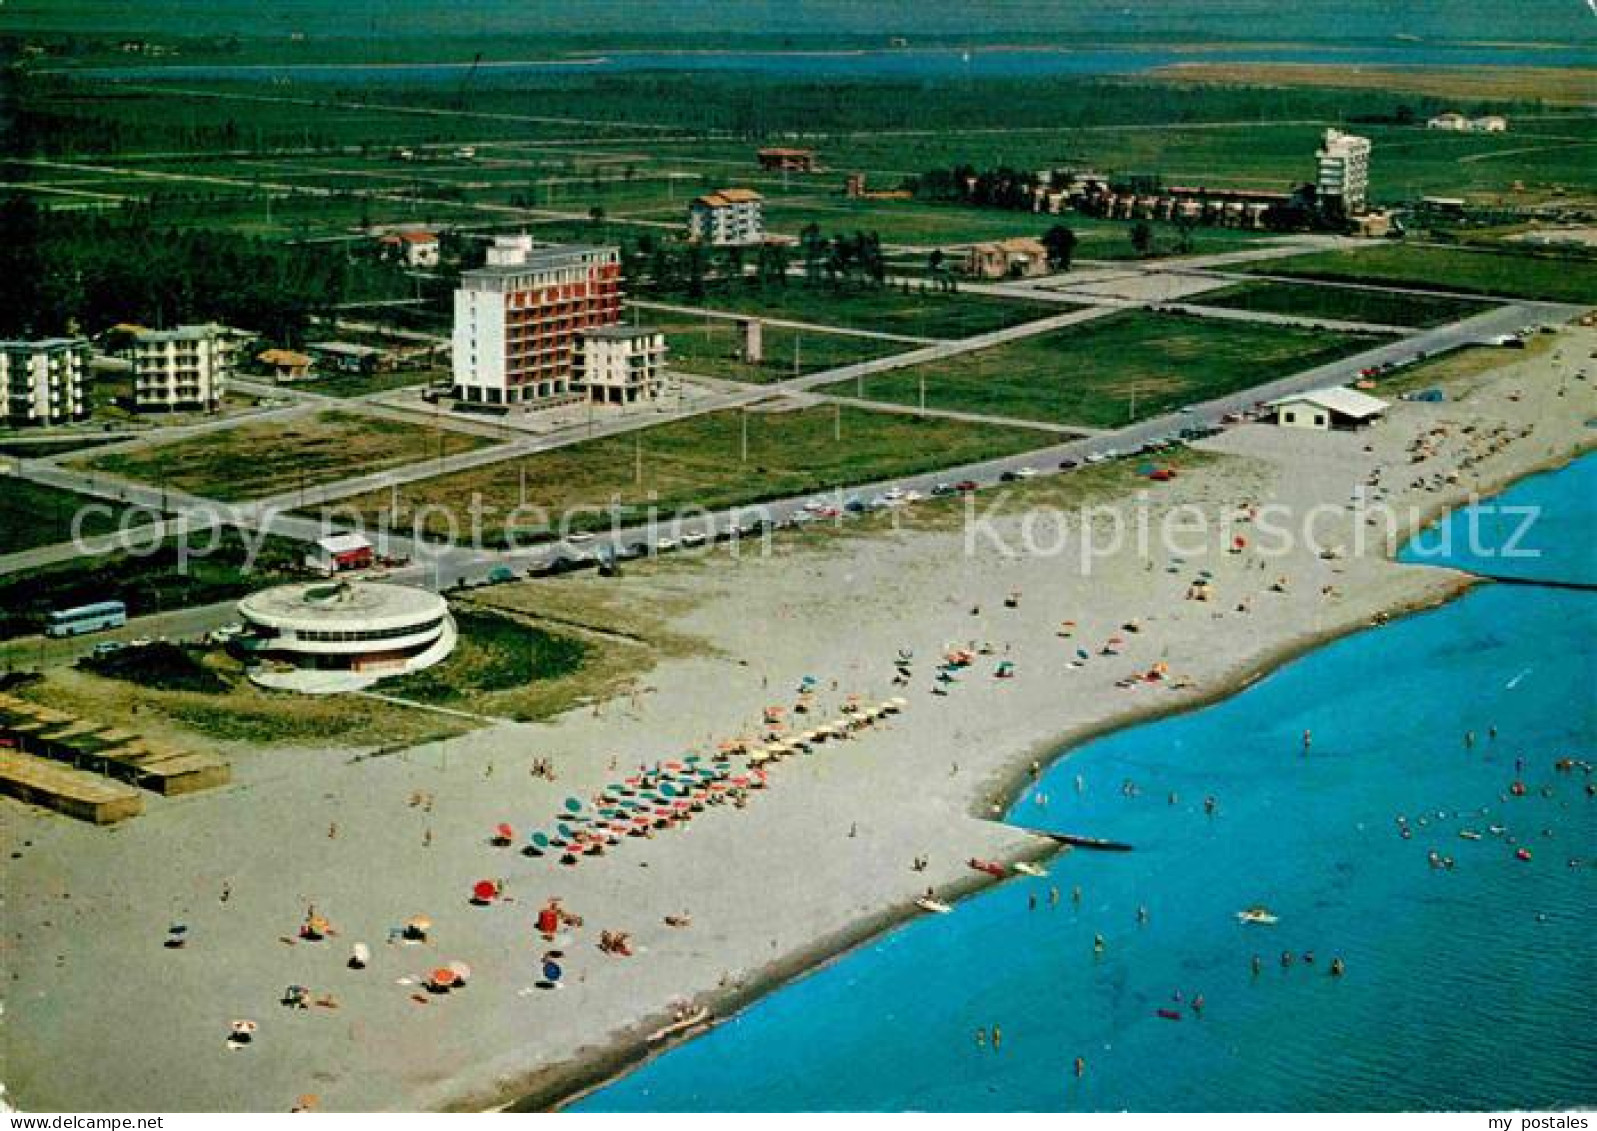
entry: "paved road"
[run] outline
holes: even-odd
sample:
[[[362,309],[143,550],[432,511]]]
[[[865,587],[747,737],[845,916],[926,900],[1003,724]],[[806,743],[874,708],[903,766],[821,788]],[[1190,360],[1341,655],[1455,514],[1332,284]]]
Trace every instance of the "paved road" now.
[[[692,413],[747,406],[774,396],[806,393],[825,385],[953,356],[1106,316],[1119,307],[1099,304],[955,342],[941,343],[901,354],[811,374],[768,386],[712,393],[690,409],[610,419],[558,434],[527,438],[491,448],[308,490],[302,501],[298,494],[229,507],[203,498],[136,484],[110,483],[42,461],[29,461],[18,473],[36,481],[99,496],[165,507],[198,522],[214,522],[219,516],[250,529],[265,528],[278,535],[307,540],[323,533],[317,521],[282,512],[278,507],[312,505],[448,472],[483,466],[599,436],[616,435]],[[1126,451],[1188,425],[1213,424],[1226,414],[1247,409],[1259,401],[1307,389],[1342,383],[1363,367],[1412,360],[1419,352],[1433,354],[1543,322],[1566,320],[1581,309],[1560,304],[1515,302],[1454,324],[1421,333],[1259,387],[1193,407],[1190,413],[1165,416],[1023,455],[900,480],[905,488],[929,491],[934,483],[969,478],[986,485],[1006,472],[1032,465],[1046,471],[1065,459],[1078,460],[1111,451]],[[523,566],[547,560],[555,552],[545,547],[508,554],[476,548],[418,546],[400,537],[387,541],[387,552],[405,556],[426,555],[435,569],[434,584],[447,586],[461,579],[480,579],[496,566],[506,563]],[[763,505],[757,511],[778,521],[798,511],[805,500],[796,498]],[[597,540],[600,547],[630,544],[648,533],[630,528]],[[868,497],[886,484],[854,487],[852,494]],[[711,521],[727,522],[733,511],[711,515]]]

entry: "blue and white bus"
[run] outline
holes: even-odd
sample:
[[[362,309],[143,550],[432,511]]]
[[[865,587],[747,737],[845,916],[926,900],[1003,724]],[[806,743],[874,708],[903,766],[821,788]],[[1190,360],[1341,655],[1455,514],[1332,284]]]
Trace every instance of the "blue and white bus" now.
[[[107,601],[49,613],[45,635],[51,637],[67,637],[124,626],[127,622],[127,612],[125,604],[120,601]]]

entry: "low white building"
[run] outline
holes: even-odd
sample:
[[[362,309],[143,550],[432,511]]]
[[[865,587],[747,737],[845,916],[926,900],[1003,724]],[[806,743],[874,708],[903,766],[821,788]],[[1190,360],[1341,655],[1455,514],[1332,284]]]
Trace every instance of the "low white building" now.
[[[87,340],[80,338],[56,338],[31,341],[0,341],[0,415],[13,426],[48,426],[84,419],[88,414],[88,404],[84,388],[84,377],[89,351]]]
[[[591,402],[606,405],[628,405],[658,401],[665,392],[667,347],[664,332],[650,328],[622,325],[585,330],[577,355],[573,378],[573,386],[586,391]]]
[[[1387,402],[1348,387],[1334,387],[1300,393],[1269,402],[1269,407],[1274,410],[1276,424],[1285,427],[1320,430],[1350,430],[1364,427],[1380,418],[1389,406]]]
[[[331,693],[358,690],[387,677],[421,670],[447,658],[457,642],[457,630],[444,598],[423,588],[366,582],[328,581],[280,586],[253,593],[239,602],[238,611],[247,631],[235,641],[237,646],[261,662],[250,670],[251,680],[271,688],[312,693]]]
[[[698,197],[689,204],[688,230],[690,239],[712,246],[740,246],[757,245],[764,240],[763,211],[763,197],[757,191],[741,188],[725,188]]]
[[[1428,129],[1461,132],[1504,132],[1509,128],[1506,117],[1499,115],[1487,115],[1471,118],[1457,112],[1448,111],[1428,119],[1426,124]]]
[[[440,260],[440,241],[436,234],[423,230],[404,230],[382,236],[379,242],[385,253],[397,257],[410,267],[436,267]]]
[[[219,407],[235,367],[239,344],[237,331],[215,324],[181,326],[170,330],[139,330],[133,334],[130,352],[134,368],[134,408],[139,411],[214,411]]]
[[[375,551],[370,541],[360,535],[351,533],[339,533],[317,539],[305,556],[305,566],[329,576],[342,571],[368,568],[375,562]]]

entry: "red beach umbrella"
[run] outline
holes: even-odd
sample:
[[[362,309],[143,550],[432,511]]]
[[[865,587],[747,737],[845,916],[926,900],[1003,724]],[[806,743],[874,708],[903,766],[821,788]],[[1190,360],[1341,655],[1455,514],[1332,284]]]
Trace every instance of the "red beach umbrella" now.
[[[474,902],[486,904],[495,899],[499,893],[499,887],[496,882],[484,879],[474,883],[472,890],[472,897]]]

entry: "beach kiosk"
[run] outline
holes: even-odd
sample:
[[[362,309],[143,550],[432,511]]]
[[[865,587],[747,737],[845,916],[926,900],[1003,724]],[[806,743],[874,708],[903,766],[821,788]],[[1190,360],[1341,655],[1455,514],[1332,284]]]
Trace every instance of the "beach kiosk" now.
[[[334,534],[316,540],[313,547],[306,555],[305,563],[307,567],[329,576],[342,571],[369,568],[374,562],[374,550],[371,543],[363,537],[355,534]]]
[[[1380,418],[1389,406],[1387,402],[1350,388],[1336,387],[1298,393],[1270,402],[1268,406],[1274,411],[1276,423],[1283,427],[1319,430],[1354,430],[1367,426]]]

